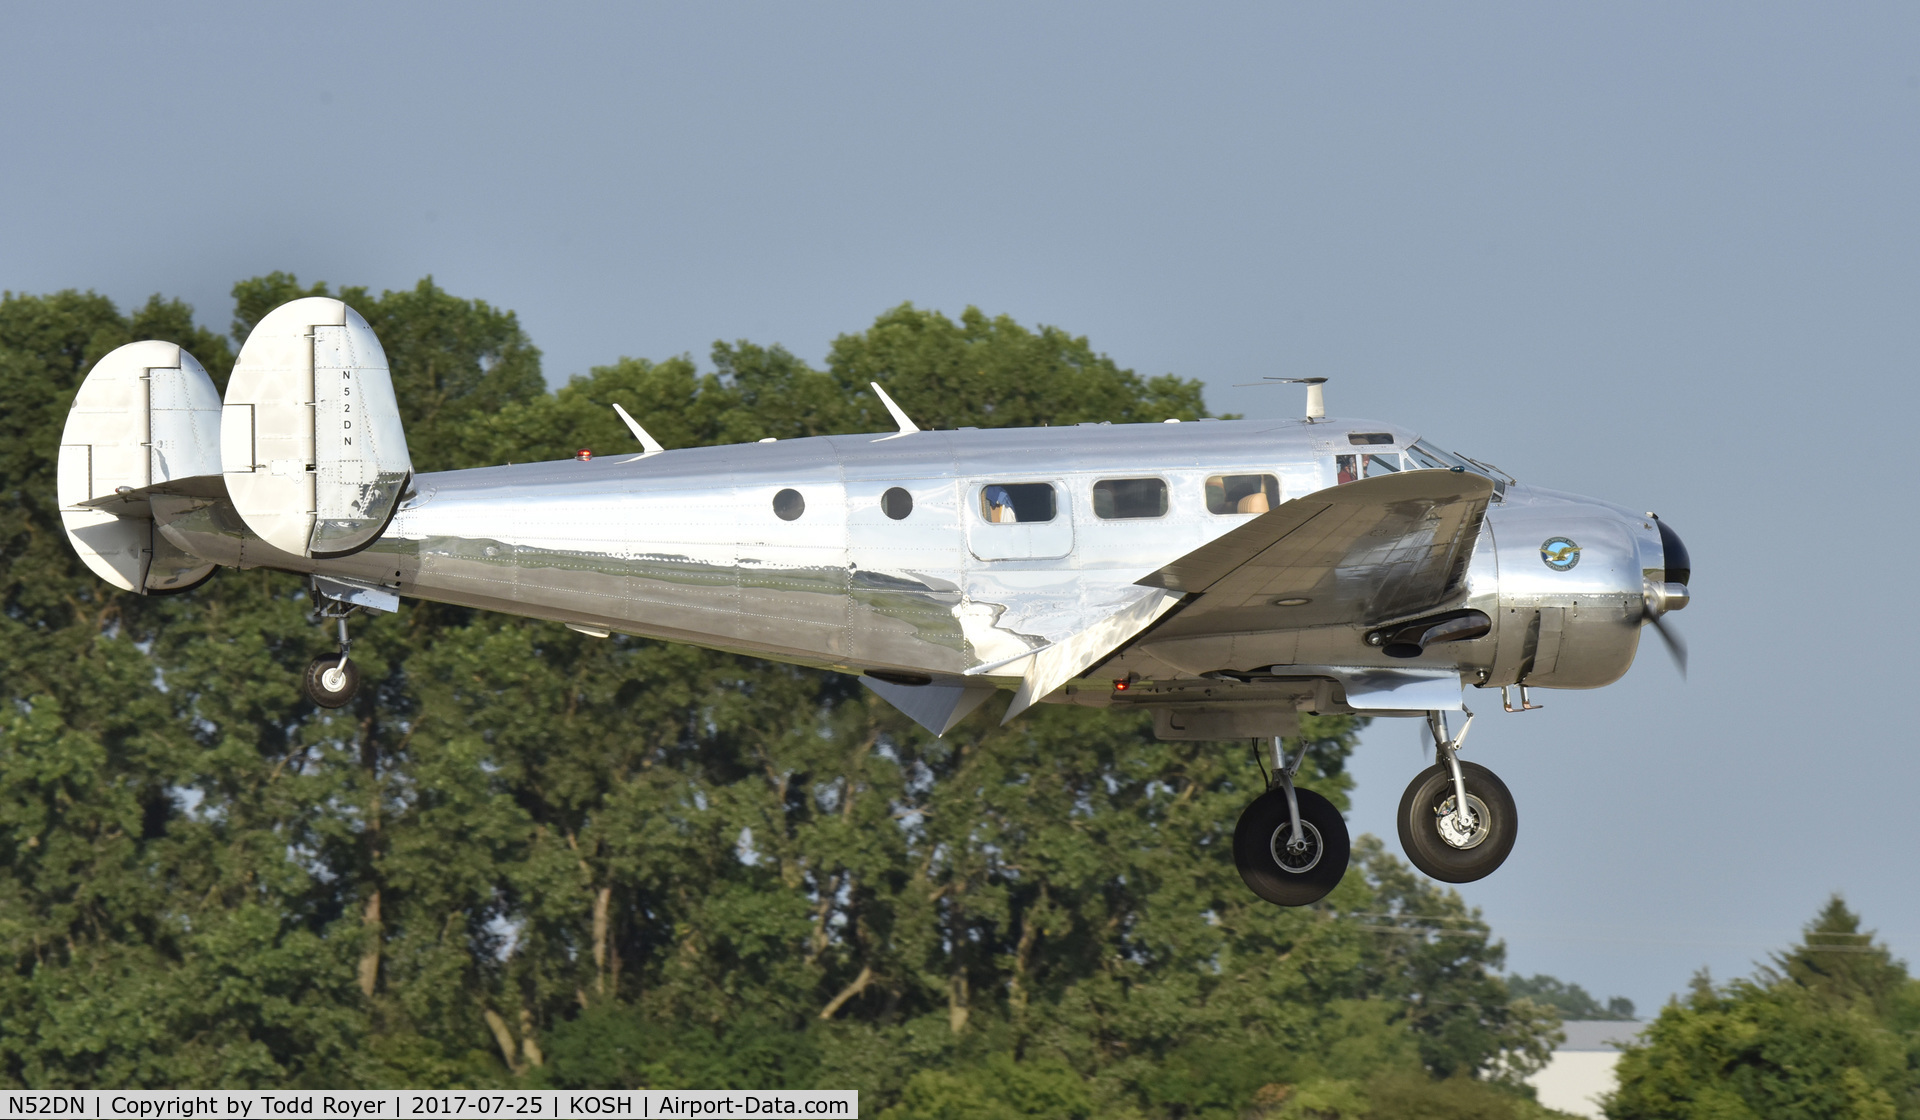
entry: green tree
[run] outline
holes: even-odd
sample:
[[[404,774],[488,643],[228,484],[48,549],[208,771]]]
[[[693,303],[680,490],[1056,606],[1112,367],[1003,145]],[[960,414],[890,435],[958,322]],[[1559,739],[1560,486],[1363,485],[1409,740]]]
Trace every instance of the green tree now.
[[[936,311],[917,309],[909,302],[884,313],[868,331],[835,339],[828,358],[829,370],[844,391],[854,394],[866,422],[860,430],[884,430],[893,427],[883,407],[867,393],[867,382],[879,382],[922,427],[1061,425],[1085,422],[1157,422],[1171,418],[1194,421],[1206,415],[1199,383],[1169,375],[1145,380],[1092,349],[1087,340],[1049,326],[1030,331],[1005,315],[990,317],[970,306],[957,323]]]
[[[0,977],[0,1076],[12,1084],[279,1084],[320,1081],[352,1066],[353,1009],[342,1005],[338,950],[287,918],[299,901],[285,894],[284,857],[269,831],[243,837],[185,806],[196,795],[223,808],[188,691],[171,686],[163,645],[183,615],[180,603],[118,594],[88,573],[66,545],[53,496],[55,451],[71,397],[90,364],[118,344],[142,337],[167,337],[196,351],[216,376],[231,362],[223,341],[193,326],[184,306],[157,298],[128,318],[95,294],[65,293],[0,299],[0,413],[13,428],[0,461],[10,501],[0,519],[5,546],[0,562],[0,662],[7,702],[0,730],[0,932],[11,966]],[[273,666],[255,665],[235,677],[228,695],[237,704],[273,685]],[[270,718],[248,726],[247,739],[267,747],[279,738]],[[259,582],[258,573],[229,582],[243,597]]]
[[[1507,976],[1507,984],[1510,994],[1517,998],[1524,997],[1553,1008],[1566,1020],[1606,1020],[1629,1021],[1636,1019],[1633,1002],[1623,997],[1611,997],[1604,1005],[1578,984],[1569,984],[1547,974],[1537,974],[1531,977]]]
[[[1836,895],[1807,928],[1802,941],[1753,978],[1716,986],[1700,973],[1686,999],[1670,1003],[1643,1034],[1644,1044],[1627,1048],[1619,1064],[1619,1087],[1606,1105],[1614,1120],[1712,1120],[1784,1116],[1886,1120],[1920,1115],[1920,986],[1871,934],[1859,931],[1859,920]]]

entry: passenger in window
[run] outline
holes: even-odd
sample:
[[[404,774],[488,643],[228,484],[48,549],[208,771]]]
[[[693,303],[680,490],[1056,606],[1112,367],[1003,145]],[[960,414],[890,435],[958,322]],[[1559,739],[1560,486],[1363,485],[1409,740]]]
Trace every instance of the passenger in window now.
[[[986,487],[983,495],[986,506],[987,520],[993,523],[1014,523],[1018,520],[1009,491],[1004,486],[996,485]]]
[[[1052,483],[1034,483],[984,484],[980,491],[981,514],[986,521],[997,523],[1042,523],[1054,521],[1057,513],[1056,492]]]
[[[1206,481],[1205,490],[1209,512],[1216,514],[1258,514],[1267,512],[1279,503],[1279,482],[1272,474],[1242,474],[1209,477]]]
[[[1356,469],[1356,455],[1337,455],[1336,459],[1337,475],[1337,485],[1349,484],[1357,480],[1359,476]]]

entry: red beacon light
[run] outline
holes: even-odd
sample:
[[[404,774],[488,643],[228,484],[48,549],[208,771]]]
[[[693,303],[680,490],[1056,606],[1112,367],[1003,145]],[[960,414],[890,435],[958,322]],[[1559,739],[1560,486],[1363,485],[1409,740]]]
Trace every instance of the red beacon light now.
[[[1126,679],[1118,679],[1113,681],[1113,687],[1115,691],[1125,691],[1129,689],[1130,685],[1130,681]]]
[[[580,448],[575,453],[576,460],[584,462],[591,460],[593,454],[590,448]]]

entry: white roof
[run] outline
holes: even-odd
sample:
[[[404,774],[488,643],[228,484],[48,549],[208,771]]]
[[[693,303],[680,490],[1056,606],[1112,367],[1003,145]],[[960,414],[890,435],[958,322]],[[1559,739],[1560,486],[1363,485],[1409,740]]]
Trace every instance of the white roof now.
[[[1597,1020],[1572,1020],[1561,1023],[1566,1036],[1566,1040],[1556,1048],[1556,1052],[1569,1051],[1618,1051],[1622,1044],[1633,1042],[1640,1031],[1647,1025],[1645,1021]]]

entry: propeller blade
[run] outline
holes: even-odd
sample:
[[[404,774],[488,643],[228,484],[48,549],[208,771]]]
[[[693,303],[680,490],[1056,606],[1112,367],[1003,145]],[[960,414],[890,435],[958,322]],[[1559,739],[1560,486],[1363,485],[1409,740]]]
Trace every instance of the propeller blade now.
[[[1658,615],[1649,615],[1648,621],[1663,640],[1683,679],[1687,677],[1688,661],[1688,654],[1686,645],[1676,632],[1670,629]]]

